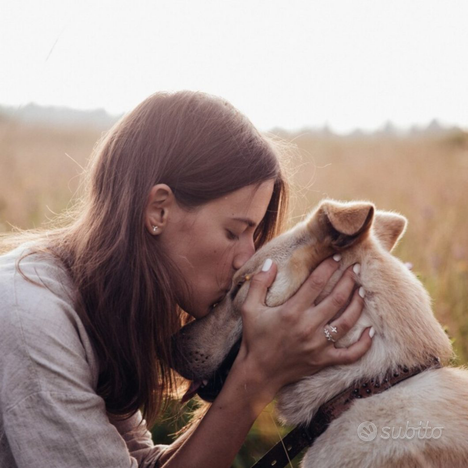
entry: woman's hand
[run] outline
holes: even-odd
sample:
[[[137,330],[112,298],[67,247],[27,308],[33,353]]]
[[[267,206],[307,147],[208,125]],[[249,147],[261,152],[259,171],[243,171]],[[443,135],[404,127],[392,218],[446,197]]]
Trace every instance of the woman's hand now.
[[[272,265],[268,271],[258,273],[253,279],[246,299],[242,308],[243,328],[243,339],[240,351],[235,364],[246,366],[247,372],[255,374],[265,392],[265,398],[270,399],[285,385],[295,382],[305,376],[314,374],[327,366],[355,362],[367,352],[372,342],[370,331],[366,330],[358,341],[347,348],[335,348],[333,341],[328,341],[323,329],[337,313],[341,309],[351,300],[341,316],[329,324],[337,329],[335,333],[327,326],[333,339],[339,340],[353,327],[362,312],[364,292],[362,288],[354,291],[356,284],[352,266],[346,270],[328,297],[315,306],[314,303],[338,268],[338,262],[330,258],[320,264],[312,273],[293,297],[281,306],[272,308],[265,305],[267,290],[273,282],[276,275],[276,266]]]

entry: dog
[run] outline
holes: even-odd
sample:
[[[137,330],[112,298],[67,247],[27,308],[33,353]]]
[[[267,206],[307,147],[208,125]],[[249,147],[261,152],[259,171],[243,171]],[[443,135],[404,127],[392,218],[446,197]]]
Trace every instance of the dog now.
[[[362,270],[357,279],[366,291],[363,311],[355,326],[342,338],[336,341],[335,347],[347,347],[358,340],[365,328],[373,326],[375,330],[372,347],[361,359],[352,364],[332,366],[283,388],[279,394],[277,408],[282,421],[291,425],[306,425],[311,421],[320,406],[355,383],[368,379],[379,381],[388,373],[403,368],[423,366],[436,355],[444,367],[427,369],[377,395],[353,401],[348,409],[331,422],[326,430],[307,451],[301,463],[302,468],[339,467],[468,467],[468,370],[449,366],[453,353],[449,338],[433,315],[429,295],[414,274],[401,261],[389,254],[405,231],[407,222],[404,217],[395,213],[379,211],[369,202],[342,203],[326,199],[302,222],[262,247],[236,274],[233,289],[220,304],[205,317],[186,325],[174,340],[175,369],[183,376],[197,382],[204,382],[198,392],[203,397],[203,389],[208,389],[208,400],[215,397],[209,390],[215,380],[223,378],[221,370],[226,361],[232,362],[242,333],[242,321],[239,312],[249,289],[249,277],[260,271],[266,258],[271,258],[278,267],[276,279],[267,293],[266,305],[279,306],[293,295],[322,260],[339,252],[342,256],[341,265],[318,300],[327,296],[346,268],[359,261]]]

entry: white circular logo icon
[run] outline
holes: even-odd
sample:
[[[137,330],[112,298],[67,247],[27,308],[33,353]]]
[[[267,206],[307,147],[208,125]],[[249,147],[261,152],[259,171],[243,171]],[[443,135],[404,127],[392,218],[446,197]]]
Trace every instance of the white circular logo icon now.
[[[375,424],[371,422],[367,421],[365,421],[358,426],[357,432],[359,439],[365,442],[373,441],[376,438],[377,434],[377,428]]]

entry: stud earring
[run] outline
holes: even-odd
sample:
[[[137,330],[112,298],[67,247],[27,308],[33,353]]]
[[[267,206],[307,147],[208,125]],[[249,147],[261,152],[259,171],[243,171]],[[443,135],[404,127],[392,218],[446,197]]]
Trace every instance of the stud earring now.
[[[158,229],[158,226],[153,226],[153,233],[156,233]]]

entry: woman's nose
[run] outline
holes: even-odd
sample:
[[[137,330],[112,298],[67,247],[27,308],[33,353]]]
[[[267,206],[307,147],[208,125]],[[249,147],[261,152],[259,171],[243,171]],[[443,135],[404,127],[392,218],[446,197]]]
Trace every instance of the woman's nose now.
[[[253,245],[248,247],[250,248],[245,248],[241,251],[235,255],[233,262],[233,267],[235,270],[239,270],[253,255],[255,253],[255,249]]]

